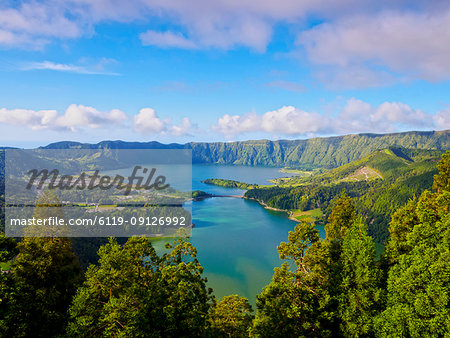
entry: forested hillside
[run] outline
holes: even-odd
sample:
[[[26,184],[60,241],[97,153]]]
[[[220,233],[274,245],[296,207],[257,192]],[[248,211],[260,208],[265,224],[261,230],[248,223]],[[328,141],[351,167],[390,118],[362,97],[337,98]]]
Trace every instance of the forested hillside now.
[[[345,191],[354,201],[357,212],[364,217],[368,224],[369,234],[379,243],[384,243],[388,236],[388,224],[391,214],[411,198],[420,195],[425,189],[431,189],[433,177],[437,172],[436,165],[443,152],[436,150],[423,150],[399,148],[395,147],[376,151],[368,156],[327,172],[307,177],[294,177],[278,186],[250,189],[244,194],[246,198],[257,200],[271,207],[286,210],[298,210],[302,211],[320,208],[327,218],[331,212],[331,208],[335,200]]]
[[[450,149],[450,130],[442,131],[421,132],[417,131],[411,132],[388,134],[361,134],[322,138],[315,138],[303,140],[281,140],[277,141],[261,140],[252,141],[200,143],[193,142],[185,144],[170,144],[166,145],[156,142],[140,142],[104,141],[97,144],[90,144],[74,142],[60,142],[51,144],[43,148],[58,149],[71,149],[84,148],[95,149],[100,148],[123,149],[192,149],[193,163],[213,163],[220,164],[253,165],[302,168],[334,168],[367,156],[375,150],[391,147],[398,147],[420,149],[434,149],[443,150]]]

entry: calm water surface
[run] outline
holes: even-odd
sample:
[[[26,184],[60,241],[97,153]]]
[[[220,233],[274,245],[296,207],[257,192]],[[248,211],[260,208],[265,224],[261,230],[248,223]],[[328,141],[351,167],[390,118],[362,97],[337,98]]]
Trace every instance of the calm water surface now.
[[[225,197],[215,197],[191,203],[193,220],[195,227],[192,231],[191,242],[198,250],[198,258],[204,269],[204,274],[208,279],[208,287],[213,288],[215,295],[219,299],[226,295],[237,294],[247,297],[251,304],[255,305],[256,297],[271,280],[273,273],[273,268],[281,265],[276,247],[283,241],[287,241],[288,232],[294,229],[296,223],[288,219],[286,213],[267,210],[254,201],[250,201],[239,198]],[[217,165],[192,165],[192,172],[192,190],[200,190],[219,195],[242,195],[245,190],[219,187],[200,182],[208,178],[220,178],[258,184],[270,184],[269,179],[291,176],[293,174],[281,173],[279,168]],[[160,171],[165,174],[173,187],[189,192],[191,188],[186,186],[186,170],[191,170],[191,166],[157,166]],[[153,244],[158,251],[163,250],[166,239],[154,239]],[[129,175],[130,168],[125,172],[117,171],[124,176]],[[323,228],[320,228],[321,236],[324,236]]]
[[[215,294],[219,299],[225,295],[236,294],[247,297],[253,305],[262,288],[270,282],[273,274],[273,269],[281,264],[276,248],[279,243],[287,240],[288,232],[293,229],[296,223],[288,219],[285,213],[266,210],[256,202],[237,198],[217,197],[193,203],[192,208],[193,221],[195,225],[192,234],[191,242],[198,249],[198,259],[205,269],[204,274],[208,279],[208,286],[213,288]],[[193,190],[201,190],[216,194],[243,194],[244,190],[218,187],[204,184],[199,181],[209,178],[222,178],[258,184],[270,184],[267,179],[290,176],[276,168],[232,166],[194,165],[192,171],[193,181],[192,186]]]

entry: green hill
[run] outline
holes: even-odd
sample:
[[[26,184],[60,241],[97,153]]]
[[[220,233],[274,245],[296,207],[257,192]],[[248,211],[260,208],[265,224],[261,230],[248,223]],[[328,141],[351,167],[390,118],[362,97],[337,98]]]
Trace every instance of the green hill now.
[[[281,209],[293,211],[306,211],[320,208],[325,216],[322,221],[329,215],[334,202],[344,191],[354,199],[355,205],[359,214],[364,215],[369,225],[369,233],[379,243],[383,243],[388,235],[387,229],[391,213],[399,207],[403,205],[411,198],[419,195],[426,189],[431,189],[433,177],[437,172],[436,165],[444,151],[408,149],[395,147],[376,151],[366,157],[321,174],[317,174],[309,177],[295,177],[277,186],[266,188],[252,189],[245,192],[245,197],[258,200],[271,207]]]
[[[369,181],[377,179],[387,180],[396,179],[404,175],[412,174],[415,175],[424,171],[428,171],[430,167],[434,169],[435,164],[445,151],[441,150],[415,149],[408,149],[400,147],[392,147],[375,151],[369,155],[321,174],[317,174],[312,176],[294,177],[287,179],[280,180],[282,186],[292,186],[306,184],[323,184],[338,183],[344,181]]]

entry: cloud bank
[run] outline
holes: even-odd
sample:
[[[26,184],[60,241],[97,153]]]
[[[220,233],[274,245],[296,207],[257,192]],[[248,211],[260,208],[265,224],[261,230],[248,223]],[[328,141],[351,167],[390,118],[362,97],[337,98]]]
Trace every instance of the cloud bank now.
[[[445,8],[441,11],[418,12],[396,11],[384,11],[375,15],[364,15],[348,18],[344,18],[332,23],[324,23],[302,32],[298,36],[298,44],[305,47],[309,60],[314,64],[332,66],[330,75],[339,76],[356,68],[374,83],[378,81],[382,83],[387,81],[388,72],[401,74],[406,78],[420,78],[432,81],[439,81],[450,77],[450,12],[450,8]]]
[[[130,128],[127,122],[131,119],[126,113],[118,109],[113,109],[104,113],[92,107],[81,105],[71,104],[62,115],[55,110],[42,110],[12,109],[0,108],[0,123],[11,125],[23,126],[32,130],[50,130],[78,132],[91,129]],[[177,136],[188,135],[197,129],[196,125],[191,123],[190,118],[184,117],[179,125],[171,123],[171,119],[160,119],[153,108],[143,108],[132,118],[133,122],[133,129],[139,133],[144,134],[167,134]]]
[[[291,137],[336,135],[367,132],[380,133],[414,130],[437,130],[450,129],[450,109],[444,109],[432,114],[428,114],[419,109],[415,109],[406,104],[399,102],[385,102],[377,106],[372,105],[359,99],[350,98],[339,111],[332,113],[309,112],[292,106],[285,106],[262,114],[250,113],[239,115],[225,114],[206,132],[219,133],[228,138],[238,135],[242,135],[254,133],[267,134],[273,137],[289,136]],[[100,129],[108,130],[113,129],[132,130],[143,135],[150,135],[191,136],[203,131],[187,117],[183,117],[180,123],[173,123],[171,118],[160,118],[155,110],[151,108],[143,108],[136,114],[131,116],[118,109],[114,109],[107,111],[100,111],[92,107],[81,105],[72,104],[61,114],[54,110],[0,109],[0,124],[24,126],[32,130],[49,130],[77,132]]]
[[[87,128],[99,128],[109,126],[115,126],[122,125],[127,119],[126,114],[118,109],[114,109],[108,112],[102,112],[92,107],[80,105],[71,104],[62,115],[55,110],[37,110],[15,109],[8,109],[4,108],[0,109],[0,123],[24,126],[34,130],[44,129],[65,130],[69,130],[75,132]]]
[[[279,109],[262,114],[250,113],[242,115],[234,115],[226,114],[218,119],[217,123],[210,128],[227,136],[249,133],[261,132],[279,136],[309,136],[332,135],[351,133],[362,133],[367,132],[382,133],[409,130],[450,129],[449,109],[437,112],[433,115],[427,114],[419,109],[413,109],[409,105],[399,102],[386,102],[376,106],[360,100],[352,98],[347,101],[345,107],[335,114],[320,114],[316,112],[308,112],[292,106],[284,106]]]
[[[230,49],[245,47],[257,52],[264,52],[272,40],[276,27],[283,25],[297,37],[297,46],[291,44],[290,49],[307,58],[311,64],[317,67],[313,72],[318,80],[332,87],[344,87],[355,88],[385,85],[399,80],[422,79],[429,81],[438,81],[450,79],[450,2],[442,0],[428,1],[347,0],[343,1],[323,0],[286,0],[281,2],[277,0],[210,0],[174,1],[156,0],[130,0],[126,1],[108,0],[95,1],[89,0],[24,0],[0,4],[0,47],[41,48],[52,42],[89,37],[95,34],[95,27],[104,23],[127,23],[138,22],[143,29],[138,34],[143,45],[162,48],[197,49]],[[74,68],[73,65],[53,65],[53,69]],[[144,26],[156,21],[164,28]],[[311,26],[309,18],[320,23]]]

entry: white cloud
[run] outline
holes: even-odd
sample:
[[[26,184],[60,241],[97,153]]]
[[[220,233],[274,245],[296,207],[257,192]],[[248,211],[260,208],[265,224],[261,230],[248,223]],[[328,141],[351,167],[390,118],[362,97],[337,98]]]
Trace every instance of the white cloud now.
[[[176,136],[190,135],[193,131],[197,129],[196,125],[193,125],[188,117],[184,117],[180,125],[174,125],[170,127],[170,133]]]
[[[338,134],[372,132],[380,133],[413,130],[437,130],[450,129],[450,109],[444,109],[433,114],[426,114],[423,110],[413,108],[406,104],[399,102],[385,102],[377,106],[351,97],[337,113],[320,114],[315,112],[309,112],[290,106],[284,106],[279,109],[267,112],[263,114],[249,113],[242,115],[234,115],[226,114],[218,119],[216,124],[211,126],[211,130],[229,136],[243,134],[263,132],[278,137],[285,135],[296,136],[314,136]],[[49,130],[78,132],[89,129],[100,132],[109,128],[130,128],[128,115],[118,109],[114,109],[107,111],[100,111],[92,107],[72,104],[61,114],[54,110],[0,109],[0,124],[24,127],[34,130]],[[179,124],[172,123],[171,118],[161,119],[153,108],[143,108],[133,117],[133,126],[135,131],[141,134],[149,134],[175,136],[189,136],[199,131],[198,126],[192,122],[188,117],[184,117]]]
[[[110,125],[120,125],[127,120],[127,115],[123,112],[117,109],[114,109],[108,112],[101,112],[92,107],[72,104],[67,109],[64,115],[58,117],[55,121],[56,126],[68,128],[75,132],[79,128],[83,128],[87,127],[92,128],[98,128]]]
[[[448,111],[442,111],[430,116],[419,109],[414,109],[404,103],[396,102],[387,102],[374,106],[366,102],[352,98],[347,101],[345,106],[336,114],[321,114],[313,112],[307,112],[292,106],[285,106],[277,110],[267,112],[261,115],[253,113],[241,115],[231,115],[227,114],[218,119],[217,124],[212,126],[212,130],[228,135],[242,134],[256,132],[264,132],[274,135],[326,135],[352,133],[373,132],[382,133],[408,130],[443,129],[450,127],[450,120]]]
[[[376,107],[370,104],[353,98],[348,100],[346,105],[339,113],[336,117],[330,117],[336,133],[378,132],[378,133],[389,132],[393,132],[401,130],[422,130],[435,127],[431,118],[420,109],[412,109],[409,105],[399,102],[385,102]]]
[[[8,46],[19,46],[23,45],[34,48],[38,48],[48,43],[50,38],[68,39],[81,37],[84,31],[82,23],[75,19],[78,16],[76,12],[72,13],[72,19],[67,15],[68,9],[66,5],[63,1],[46,1],[42,2],[34,1],[25,1],[20,3],[16,7],[6,8],[0,5],[0,37],[0,44]]]
[[[267,112],[263,115],[259,115],[254,113],[250,113],[243,115],[232,115],[227,114],[218,119],[217,125],[212,126],[212,129],[227,135],[261,131],[269,133],[295,135],[311,133],[318,133],[325,132],[328,127],[326,119],[322,115],[315,113],[311,113],[297,109],[292,106],[284,106],[277,110]]]
[[[450,77],[450,9],[447,1],[438,0],[432,1],[416,0],[412,6],[409,0],[386,1],[356,0],[335,1],[331,0],[260,0],[190,0],[124,0],[22,0],[0,4],[0,46],[13,47],[40,48],[54,40],[74,39],[95,34],[95,26],[105,22],[137,22],[141,25],[157,22],[170,30],[144,29],[140,36],[142,43],[163,48],[206,49],[210,48],[229,49],[243,46],[263,53],[271,41],[275,25],[288,25],[290,31],[299,31],[299,43],[305,46],[310,61],[320,67],[316,78],[332,87],[367,87],[383,85],[393,81],[397,72],[405,78],[424,78],[428,80],[442,80]],[[81,66],[54,64],[52,70],[87,72]],[[325,23],[302,32],[310,17]],[[327,65],[332,68],[323,70]]]
[[[195,126],[193,125],[188,117],[184,117],[180,125],[174,125],[171,123],[171,119],[162,119],[158,117],[154,109],[150,108],[143,108],[134,117],[134,128],[138,133],[145,134],[171,134],[177,136],[188,135],[192,130]]]
[[[151,108],[142,108],[138,114],[134,116],[134,127],[137,132],[145,134],[148,133],[160,133],[166,130],[168,122],[167,120],[162,120],[157,116],[155,111]]]
[[[403,75],[408,78],[422,78],[433,81],[443,80],[450,77],[450,16],[450,8],[446,6],[438,10],[434,9],[427,11],[382,11],[376,14],[360,15],[353,17],[345,17],[335,22],[327,22],[299,34],[298,43],[305,47],[310,61],[315,64],[333,66],[342,72],[356,67],[365,72],[373,71],[377,73],[384,68],[390,72]]]
[[[111,72],[105,71],[103,66],[101,62],[96,65],[84,66],[79,65],[67,64],[56,63],[49,61],[44,61],[42,62],[32,62],[25,65],[20,69],[25,70],[51,70],[55,71],[75,73],[82,74],[87,74],[110,75],[118,75],[118,73]]]
[[[72,104],[66,109],[65,113],[61,115],[55,110],[39,110],[13,109],[8,109],[4,108],[0,109],[0,123],[15,125],[25,126],[33,130],[43,129],[64,130],[76,131],[87,128],[99,128],[114,125],[120,125],[127,120],[126,114],[120,110],[114,109],[108,112],[101,112],[94,108],[81,105]]]
[[[119,109],[113,109],[106,112],[100,111],[92,107],[81,105],[71,104],[61,115],[55,110],[40,110],[12,109],[0,108],[0,124],[14,125],[26,127],[33,130],[50,130],[78,132],[87,129],[105,129],[113,127],[125,128],[130,127],[127,123],[129,119],[128,115]],[[142,108],[133,118],[133,126],[136,131],[143,134],[164,134],[178,136],[189,135],[198,130],[197,125],[192,123],[188,117],[182,118],[181,124],[173,124],[170,118],[164,119],[159,118],[154,109],[150,108]]]
[[[438,130],[439,129],[443,130],[447,129],[450,129],[450,108],[448,108],[437,112],[433,117],[434,123]]]
[[[20,125],[28,127],[34,130],[39,129],[44,129],[52,127],[56,118],[58,117],[57,111],[53,110],[40,110],[38,111],[22,109],[10,109],[2,108],[0,111],[0,123],[15,125]]]
[[[41,46],[49,42],[52,38],[69,39],[92,34],[96,25],[103,22],[151,22],[154,18],[165,23],[174,24],[187,34],[187,38],[175,32],[158,32],[150,30],[142,34],[143,43],[165,47],[192,48],[196,46],[200,48],[232,48],[236,46],[244,46],[260,51],[264,51],[272,36],[273,27],[280,22],[299,24],[309,13],[324,18],[328,18],[342,15],[348,11],[355,12],[374,8],[365,1],[355,0],[337,1],[325,0],[286,0],[281,2],[277,0],[263,0],[259,1],[249,0],[194,0],[190,1],[180,0],[167,1],[163,0],[45,0],[41,1],[23,0],[17,2],[16,6],[9,8],[5,5],[0,5],[0,29],[12,35],[6,39],[9,45],[29,45],[38,42]],[[391,6],[391,2],[385,1],[384,5]]]

